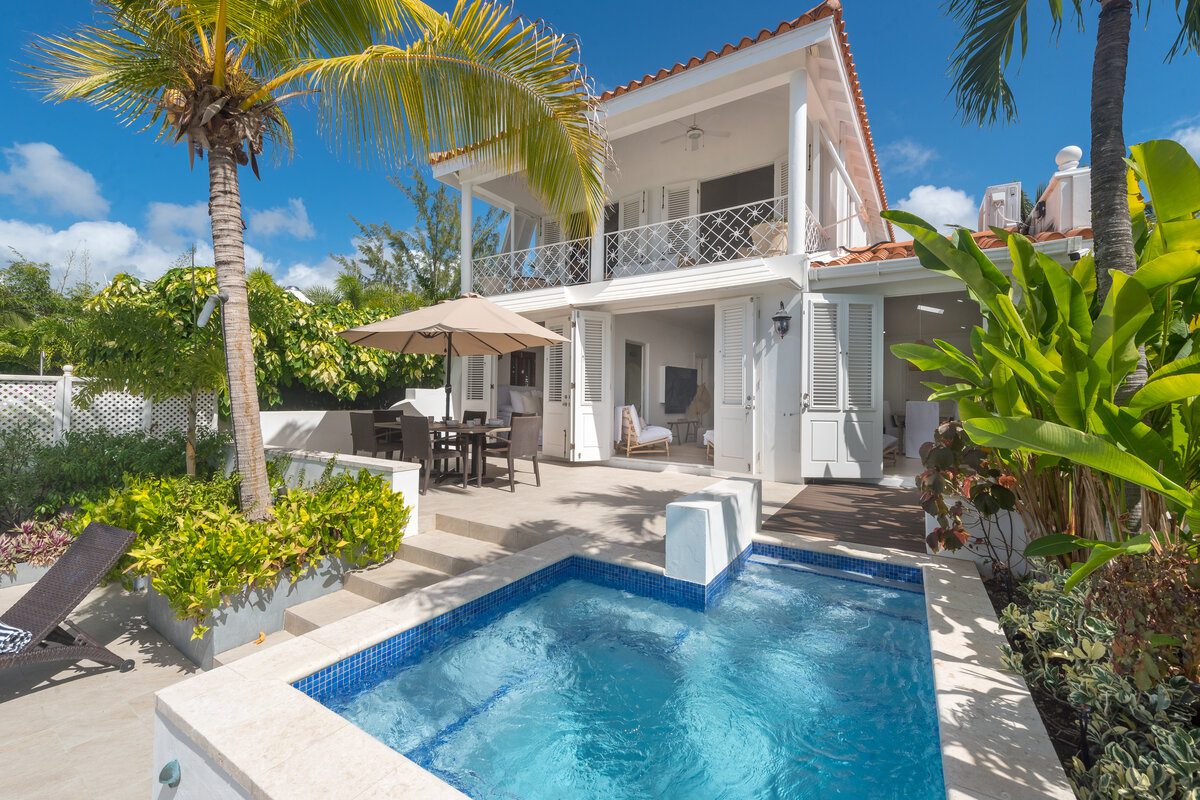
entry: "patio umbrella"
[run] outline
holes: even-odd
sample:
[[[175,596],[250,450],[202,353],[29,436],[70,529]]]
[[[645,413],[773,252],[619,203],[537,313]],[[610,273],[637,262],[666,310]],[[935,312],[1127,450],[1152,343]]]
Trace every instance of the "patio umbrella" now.
[[[340,336],[353,344],[369,346],[402,353],[445,355],[446,418],[450,416],[451,378],[451,356],[482,355],[499,355],[527,348],[564,343],[570,340],[540,325],[534,323],[475,294],[467,294],[460,297],[380,321],[339,332]]]

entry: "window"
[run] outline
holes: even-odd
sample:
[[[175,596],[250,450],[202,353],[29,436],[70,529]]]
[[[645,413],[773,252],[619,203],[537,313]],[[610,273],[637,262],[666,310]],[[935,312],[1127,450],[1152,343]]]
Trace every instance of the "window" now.
[[[510,377],[509,382],[511,386],[531,387],[536,385],[536,355],[530,351],[518,351],[510,354]]]

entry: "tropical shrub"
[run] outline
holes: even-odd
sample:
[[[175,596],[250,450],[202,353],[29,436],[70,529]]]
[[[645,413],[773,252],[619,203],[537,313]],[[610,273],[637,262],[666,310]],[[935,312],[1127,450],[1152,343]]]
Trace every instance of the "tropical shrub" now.
[[[341,558],[355,567],[387,560],[398,550],[411,510],[385,481],[364,471],[356,475],[330,475],[328,470],[314,485],[281,491],[270,519],[251,522],[237,508],[237,476],[195,480],[184,477],[132,479],[100,501],[88,505],[80,516],[79,525],[95,520],[137,532],[136,541],[114,572],[126,582],[144,575],[180,617],[194,622],[194,637],[202,637],[209,627],[204,623],[211,612],[252,588],[271,588],[281,579],[296,581],[325,559]]]
[[[930,383],[931,399],[957,399],[965,431],[976,444],[992,448],[1016,479],[1017,505],[1032,540],[1027,555],[1064,555],[1085,546],[1091,555],[1072,575],[1070,586],[1118,555],[1183,548],[1190,558],[1196,558],[1195,531],[1200,530],[1200,352],[1200,293],[1196,287],[1200,269],[1200,169],[1180,144],[1168,141],[1153,141],[1132,147],[1131,188],[1140,266],[1131,276],[1112,271],[1112,287],[1102,304],[1095,303],[1095,266],[1086,255],[1070,271],[1036,249],[1026,237],[1002,229],[1013,265],[1011,279],[983,254],[969,234],[959,231],[948,240],[921,219],[903,212],[886,212],[889,218],[914,235],[914,246],[925,267],[960,279],[979,306],[987,324],[972,331],[970,355],[943,341],[895,346],[893,352],[923,370],[939,370],[951,383]],[[1129,374],[1143,370],[1149,375],[1142,388],[1128,398],[1121,393]],[[1126,484],[1141,488],[1141,503],[1129,504]],[[1152,204],[1152,214],[1140,201],[1139,180]],[[1129,529],[1139,512],[1142,533]]]
[[[0,533],[0,573],[13,572],[19,564],[26,563],[36,567],[49,566],[65,552],[75,537],[70,514],[62,514],[48,520],[27,520],[6,533]]]
[[[0,461],[0,526],[9,527],[29,518],[48,518],[66,507],[75,507],[104,495],[109,489],[121,485],[125,475],[139,477],[183,475],[186,471],[185,436],[181,433],[152,434],[141,432],[115,434],[102,431],[88,432],[69,432],[59,441],[49,444],[30,444],[36,440],[30,431],[20,428],[0,433],[0,451],[5,455]],[[225,436],[216,434],[202,434],[197,437],[196,454],[199,475],[207,477],[223,467]]]
[[[960,421],[950,421],[939,426],[934,432],[934,441],[921,446],[921,459],[924,470],[917,478],[923,510],[938,521],[938,525],[929,535],[927,541],[933,551],[949,550],[954,551],[971,543],[971,538],[963,519],[970,513],[963,501],[968,501],[981,518],[991,518],[1003,511],[1013,511],[1016,501],[1013,491],[1016,481],[989,449],[973,444],[963,430]]]
[[[1086,712],[1088,749],[1068,762],[1068,773],[1078,796],[1084,800],[1134,799],[1141,800],[1176,800],[1200,795],[1200,692],[1182,674],[1140,686],[1136,680],[1113,669],[1114,644],[1120,625],[1096,612],[1089,602],[1095,590],[1065,589],[1069,573],[1052,567],[1045,580],[1024,582],[1027,604],[1009,604],[999,618],[1011,644],[1005,651],[1006,664],[1022,673],[1036,694],[1043,693],[1072,715]]]

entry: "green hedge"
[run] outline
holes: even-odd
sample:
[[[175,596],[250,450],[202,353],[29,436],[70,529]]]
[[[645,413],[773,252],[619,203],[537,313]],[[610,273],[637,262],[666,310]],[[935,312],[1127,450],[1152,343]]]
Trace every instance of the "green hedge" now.
[[[6,530],[32,518],[48,519],[65,507],[79,506],[103,496],[111,489],[122,485],[123,477],[180,476],[185,474],[185,436],[181,433],[152,434],[144,433],[70,432],[54,444],[30,444],[35,439],[31,431],[19,428],[0,432],[0,514],[0,530]],[[200,477],[208,477],[223,468],[225,437],[215,434],[202,434],[197,437],[197,472]]]
[[[126,583],[139,575],[148,577],[154,589],[163,595],[180,618],[195,622],[194,637],[199,638],[209,629],[203,623],[210,612],[252,587],[270,587],[285,573],[294,582],[326,558],[342,558],[356,566],[385,561],[397,552],[412,511],[382,478],[368,474],[329,476],[328,472],[313,486],[286,490],[277,497],[271,520],[249,521],[236,507],[236,476],[196,480],[184,477],[132,479],[103,499],[85,506],[78,525],[96,521],[135,531],[139,536],[116,570]]]

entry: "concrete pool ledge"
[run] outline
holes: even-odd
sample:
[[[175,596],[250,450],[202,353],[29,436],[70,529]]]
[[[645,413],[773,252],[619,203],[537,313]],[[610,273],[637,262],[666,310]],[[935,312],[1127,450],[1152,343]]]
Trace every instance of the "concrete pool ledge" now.
[[[295,682],[574,555],[664,576],[664,554],[634,547],[565,535],[380,605],[160,691],[156,699],[153,797],[165,800],[267,798],[275,799],[420,797],[424,800],[465,800],[462,793],[291,685]],[[920,569],[924,583],[947,797],[956,800],[1015,800],[1074,797],[1021,676],[1003,670],[998,647],[1005,641],[973,563],[782,533],[759,534],[754,542]],[[158,771],[172,759],[180,761],[182,782],[174,789],[158,784]]]

